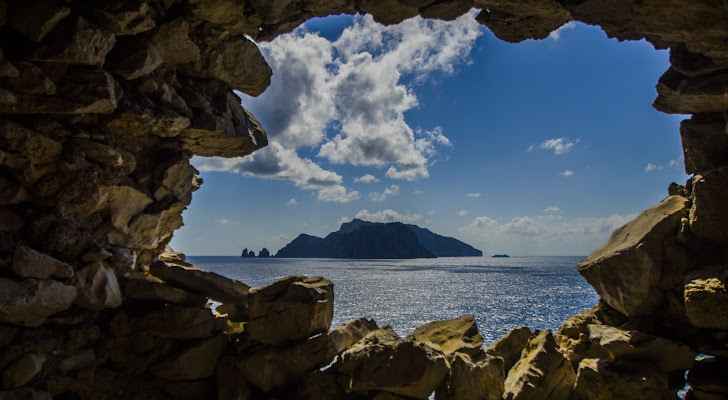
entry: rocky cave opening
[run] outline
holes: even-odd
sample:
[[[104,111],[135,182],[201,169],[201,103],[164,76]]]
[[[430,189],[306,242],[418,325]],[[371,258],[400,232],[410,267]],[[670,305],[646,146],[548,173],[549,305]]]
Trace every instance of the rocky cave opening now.
[[[0,258],[0,365],[4,397],[11,399],[86,398],[220,398],[375,399],[426,398],[434,391],[437,399],[539,399],[672,398],[687,374],[692,399],[724,398],[728,393],[728,283],[726,218],[728,136],[726,132],[728,49],[728,8],[719,2],[567,0],[288,0],[140,1],[118,2],[0,0]],[[330,331],[334,288],[327,279],[290,277],[263,288],[253,288],[187,264],[182,254],[163,252],[200,182],[189,162],[191,155],[241,157],[267,144],[266,134],[253,116],[241,107],[232,90],[258,95],[269,84],[270,70],[254,44],[243,36],[265,41],[297,27],[308,18],[343,13],[368,12],[380,23],[391,24],[418,14],[425,18],[453,19],[474,7],[482,9],[477,20],[507,42],[543,37],[572,19],[601,26],[608,35],[623,40],[645,39],[659,48],[670,48],[671,68],[658,80],[655,107],[662,112],[693,115],[680,126],[687,173],[694,175],[686,186],[671,185],[668,198],[637,216],[578,267],[600,296],[598,306],[565,322],[556,333],[515,330],[485,350],[471,317],[425,324],[404,340],[366,319],[354,320]],[[225,315],[205,307],[208,298],[221,302]],[[336,355],[340,360],[331,368],[321,371]]]

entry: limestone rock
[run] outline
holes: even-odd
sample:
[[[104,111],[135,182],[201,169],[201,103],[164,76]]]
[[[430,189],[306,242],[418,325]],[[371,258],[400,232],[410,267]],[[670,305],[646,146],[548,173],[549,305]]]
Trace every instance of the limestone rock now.
[[[105,57],[113,47],[115,42],[115,35],[91,24],[82,17],[78,17],[75,23],[68,23],[52,35],[52,40],[47,41],[47,46],[42,46],[35,51],[29,59],[35,61],[94,66],[99,67],[103,65]]]
[[[547,0],[524,1],[512,0],[505,1],[499,0],[476,0],[475,6],[482,9],[476,19],[480,23],[485,25],[500,39],[508,42],[515,43],[528,39],[544,39],[552,32],[572,19],[571,15],[562,5],[555,1]]]
[[[305,376],[296,386],[295,400],[347,400],[347,394],[337,380],[338,376],[332,367],[323,371],[319,370],[313,372]]]
[[[701,115],[695,115],[690,119],[682,121],[680,125],[680,132],[684,154],[685,166],[685,171],[689,174],[697,174],[704,171],[725,166],[728,164],[728,136],[726,133],[726,122],[721,114],[705,114]]]
[[[89,347],[84,349],[83,349],[62,358],[58,364],[58,369],[62,372],[66,373],[88,367],[97,359],[93,348]]]
[[[667,113],[680,114],[707,113],[718,113],[728,109],[728,99],[723,95],[728,89],[728,74],[723,73],[697,77],[688,77],[670,68],[659,80],[657,87],[658,95],[653,105],[657,110]]]
[[[54,82],[48,78],[43,71],[34,64],[29,62],[17,62],[13,67],[19,69],[18,73],[15,77],[7,78],[6,83],[8,88],[17,93],[27,94],[54,95],[56,91],[56,86]]]
[[[566,400],[570,399],[575,381],[575,374],[569,362],[564,357],[554,339],[551,331],[547,329],[539,333],[531,339],[523,351],[520,359],[507,374],[504,387],[505,391],[503,399],[508,400],[548,399],[553,400],[561,399]]]
[[[122,165],[124,161],[122,156],[119,152],[108,146],[97,142],[85,139],[78,138],[73,140],[74,143],[83,150],[86,157],[90,160],[112,167],[118,167]]]
[[[98,8],[94,8],[91,17],[93,21],[116,35],[133,35],[150,30],[156,26],[155,22],[151,17],[149,3],[141,0],[128,0],[123,2],[112,2],[103,4]]]
[[[645,365],[632,362],[591,359],[584,359],[579,366],[574,392],[576,400],[601,400],[614,399],[637,400],[667,399],[676,398],[675,392],[669,388],[667,377]]]
[[[14,389],[24,385],[40,372],[47,358],[47,354],[42,354],[28,353],[16,360],[4,369],[3,374],[3,388],[7,390]]]
[[[521,357],[521,353],[528,343],[533,334],[529,327],[521,327],[513,330],[505,335],[496,342],[492,344],[485,350],[488,355],[492,357],[500,357],[504,359],[504,369],[507,373]]]
[[[5,120],[0,120],[0,137],[5,141],[6,149],[22,154],[25,157],[33,164],[42,164],[55,162],[60,158],[62,150],[62,145],[54,140],[30,129],[28,129],[16,123]]]
[[[281,349],[269,346],[239,359],[236,364],[248,382],[266,392],[286,387],[299,380],[307,373],[330,364],[336,355],[347,349],[377,327],[373,321],[362,319],[347,322],[336,329],[324,334],[313,337],[303,342]]]
[[[308,0],[303,6],[304,11],[310,13],[315,17],[321,17],[338,14],[352,14],[356,12],[355,7],[355,2],[352,0]]]
[[[706,328],[728,330],[728,266],[711,266],[690,272],[686,277],[686,281],[684,295],[686,311],[691,324],[700,328]]]
[[[37,42],[39,42],[65,18],[71,13],[71,8],[59,5],[57,1],[49,0],[44,0],[31,3],[33,7],[28,7],[26,3],[21,0],[7,0],[8,12],[8,19],[7,24],[31,39]]]
[[[217,361],[228,343],[227,336],[223,334],[219,334],[196,345],[187,346],[180,354],[173,355],[171,358],[151,367],[150,372],[155,376],[174,381],[189,381],[209,377],[213,375],[217,365]]]
[[[258,48],[253,42],[242,36],[228,37],[217,43],[198,44],[202,49],[201,56],[197,62],[185,66],[184,70],[187,75],[200,78],[213,78],[223,81],[235,89],[252,96],[259,96],[270,84],[271,70]]]
[[[124,295],[128,298],[139,300],[154,301],[176,304],[181,306],[200,307],[204,306],[207,302],[207,298],[203,295],[186,291],[166,284],[161,282],[157,282],[150,279],[125,279],[122,284]]]
[[[73,303],[76,297],[76,291],[75,287],[51,280],[27,279],[19,282],[4,278],[0,278],[0,322],[31,327],[37,327],[44,323],[48,316],[68,309]]]
[[[630,222],[614,231],[607,243],[595,251],[577,267],[579,272],[596,291],[605,302],[627,316],[649,315],[662,301],[663,294],[659,284],[662,276],[663,246],[663,239],[677,236],[681,218],[686,217],[688,200],[680,196],[671,196],[654,206],[650,207]]]
[[[129,186],[101,186],[99,189],[99,196],[100,200],[87,211],[90,214],[104,208],[108,207],[112,225],[123,232],[128,232],[129,228],[128,226],[131,219],[142,212],[152,201],[150,197],[134,188]]]
[[[200,50],[189,37],[190,26],[187,20],[180,18],[155,28],[147,36],[148,41],[159,51],[164,63],[172,65],[198,61],[200,55]]]
[[[670,47],[670,60],[671,68],[687,76],[696,77],[701,75],[705,75],[728,68],[728,59],[722,58],[712,58],[702,54],[691,53],[684,45]]]
[[[76,304],[89,309],[96,310],[119,307],[123,301],[120,287],[115,274],[113,270],[103,262],[96,262],[88,265],[78,272],[74,278],[74,284],[77,290]]]
[[[186,257],[184,253],[174,251],[168,244],[164,250],[159,256],[159,260],[164,261],[186,261]],[[165,172],[165,181],[167,181],[167,172]]]
[[[341,355],[337,368],[341,372],[348,375],[349,381],[348,391],[382,391],[425,400],[440,385],[447,375],[447,363],[443,355],[428,346],[411,342],[403,342],[389,326],[370,333],[355,345]]]
[[[167,304],[160,310],[152,311],[139,318],[135,325],[138,329],[155,336],[166,338],[179,339],[200,339],[210,337],[215,327],[215,317],[209,308],[183,307]]]
[[[430,322],[415,329],[410,335],[405,338],[405,341],[411,341],[417,344],[424,344],[432,348],[441,352],[446,356],[450,356],[457,352],[473,355],[480,353],[483,342],[482,336],[479,332],[473,316],[468,315],[459,318],[448,320]]]
[[[239,369],[235,365],[233,356],[224,356],[219,359],[215,374],[217,385],[217,400],[251,400],[251,388]]]
[[[197,177],[198,172],[189,162],[189,160],[184,160],[176,163],[165,170],[161,186],[155,191],[154,196],[157,201],[161,200],[167,196],[173,196],[180,200],[187,202],[191,201],[190,193],[198,189],[201,183],[201,179]],[[184,257],[180,260],[184,261]]]
[[[608,352],[611,358],[639,360],[650,363],[664,372],[678,371],[688,369],[694,362],[696,354],[687,346],[678,344],[667,339],[646,334],[636,331],[627,331],[606,325],[588,325],[589,338],[592,342],[597,343]]]
[[[687,373],[687,381],[690,386],[705,393],[714,395],[717,398],[724,398],[728,396],[728,362],[725,358],[704,357],[697,360],[695,364]]]
[[[128,80],[136,79],[148,75],[161,65],[162,61],[162,57],[156,47],[145,40],[137,37],[128,38],[124,37],[117,40],[117,42],[106,58],[104,67]]]
[[[293,16],[297,13],[296,5],[297,1],[293,0],[251,0],[251,4],[258,12],[262,17],[264,23],[269,24],[275,24],[283,21]]]
[[[225,303],[244,304],[248,295],[249,287],[242,282],[222,276],[212,272],[203,270],[185,262],[177,261],[172,261],[166,262],[162,261],[158,261],[150,264],[150,274],[171,284],[176,285],[191,291],[199,293],[218,301]]]
[[[36,251],[25,246],[18,246],[13,255],[12,270],[18,276],[25,278],[38,278],[42,279],[49,278],[69,278],[73,276],[73,268],[69,265],[49,256]]]
[[[693,202],[690,212],[690,229],[692,233],[703,238],[711,240],[724,245],[728,245],[728,231],[724,228],[728,223],[726,214],[723,212],[728,204],[728,168],[713,170],[693,177]]]
[[[333,285],[330,281],[320,277],[291,276],[279,280],[268,286],[250,289],[248,300],[249,321],[246,325],[247,331],[251,338],[261,342],[278,346],[290,342],[307,338],[313,335],[327,331],[330,327],[333,316]]]
[[[362,0],[359,6],[360,11],[371,15],[375,21],[386,26],[397,24],[418,14],[418,8],[408,6],[396,0]]]
[[[184,148],[197,155],[204,156],[236,157],[248,155],[268,144],[266,133],[262,126],[252,114],[241,106],[238,97],[229,91],[219,95],[213,99],[215,106],[200,95],[188,90],[186,98],[195,112],[195,116],[190,122],[189,128],[182,130],[178,137],[183,142]],[[196,96],[196,100],[189,97]]]
[[[242,0],[192,0],[188,2],[193,6],[192,11],[196,16],[204,20],[223,27],[226,31],[231,33],[232,35],[247,34],[253,37],[257,34],[258,27],[262,24],[262,19],[255,11],[250,4]]]
[[[419,13],[423,18],[434,19],[440,19],[448,21],[451,21],[468,12],[474,5],[474,0],[439,0],[420,9]]]
[[[467,354],[455,353],[450,360],[450,372],[446,383],[436,391],[436,400],[500,400],[504,393],[504,383],[505,379],[504,362],[502,358],[489,356],[480,361],[474,361]]]

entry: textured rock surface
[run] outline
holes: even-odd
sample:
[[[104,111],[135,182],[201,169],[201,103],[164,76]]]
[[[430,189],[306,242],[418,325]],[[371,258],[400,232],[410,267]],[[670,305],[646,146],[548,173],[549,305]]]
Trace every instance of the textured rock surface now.
[[[431,322],[417,328],[409,335],[405,339],[405,341],[411,341],[417,344],[424,344],[443,353],[445,356],[449,356],[456,352],[474,355],[480,353],[483,339],[479,332],[472,314],[458,318],[449,320]]]
[[[507,400],[516,399],[561,399],[566,400],[571,397],[575,380],[575,374],[568,360],[564,357],[554,339],[550,330],[544,330],[531,338],[523,351],[520,359],[509,371],[505,381],[505,392],[503,398]]]
[[[662,300],[664,295],[660,284],[662,276],[662,265],[664,257],[663,242],[665,238],[676,237],[681,218],[686,217],[688,200],[680,196],[671,196],[645,211],[632,221],[614,231],[607,244],[596,250],[584,261],[579,264],[579,272],[595,289],[602,299],[612,307],[628,316],[647,315],[655,310]]]
[[[307,278],[303,276],[292,276],[278,281],[265,287],[251,289],[248,298],[248,305],[249,321],[246,325],[247,334],[255,340],[272,345],[281,345],[292,341],[304,339],[316,334],[324,332],[330,328],[333,317],[333,283],[321,277]]]
[[[691,323],[695,326],[703,328],[710,328],[728,330],[728,266],[712,266],[691,272],[687,275],[684,296],[687,315]]]
[[[487,355],[501,354],[507,371],[506,396],[540,397],[566,369],[550,367],[549,360],[577,367],[576,398],[666,398],[674,395],[680,370],[668,377],[656,368],[666,362],[656,349],[675,349],[662,340],[687,343],[702,353],[726,357],[725,282],[720,268],[728,263],[726,220],[726,87],[728,80],[728,9],[717,2],[672,1],[434,0],[209,0],[96,2],[0,0],[0,270],[0,364],[9,386],[26,385],[0,394],[9,399],[77,398],[82,399],[191,399],[264,397],[318,399],[426,397],[437,386],[439,396],[470,398],[497,397],[500,388],[497,367],[500,359],[481,354],[452,352],[448,365],[444,355],[424,343],[403,342],[382,330],[347,351],[337,367],[307,373],[269,397],[247,383],[234,361],[262,352],[280,353],[301,345],[298,360],[321,348],[325,354],[345,349],[357,334],[329,329],[332,292],[327,281],[296,278],[256,306],[255,317],[248,315],[247,286],[194,269],[179,255],[159,256],[182,223],[181,215],[201,181],[189,161],[192,155],[242,157],[268,144],[265,132],[253,115],[242,108],[233,88],[255,96],[267,87],[271,72],[252,40],[270,40],[313,17],[366,11],[382,23],[395,23],[417,15],[450,20],[474,7],[481,9],[478,20],[507,42],[541,38],[571,20],[600,26],[608,36],[623,40],[645,39],[657,48],[670,48],[671,68],[659,79],[654,106],[667,113],[694,114],[681,127],[686,171],[696,176],[683,187],[673,186],[670,199],[644,213],[581,266],[585,276],[603,298],[597,310],[568,320],[556,335],[568,358],[566,362],[543,333],[532,339],[528,330],[517,330],[487,350]],[[725,376],[705,372],[724,370],[725,359],[700,360],[688,373],[691,395],[699,399],[726,397]],[[208,297],[224,302],[234,323],[203,306]],[[574,382],[568,373],[549,397],[558,398]],[[477,343],[475,334],[466,333],[440,343]],[[225,336],[233,341],[215,366],[217,347]],[[163,281],[145,275],[157,259],[175,267],[152,267]],[[270,333],[279,348],[257,341]],[[114,280],[119,279],[125,297],[122,302]]]
[[[528,343],[533,334],[530,328],[526,327],[521,327],[513,330],[505,335],[496,342],[490,345],[485,351],[490,356],[504,358],[504,369],[506,372],[510,370],[521,357],[521,353]]]
[[[389,326],[370,333],[354,346],[343,353],[337,367],[339,371],[347,375],[348,383],[347,391],[370,391],[377,390],[425,400],[442,382],[445,378],[447,373],[447,363],[444,356],[428,346],[411,342],[403,342]]]

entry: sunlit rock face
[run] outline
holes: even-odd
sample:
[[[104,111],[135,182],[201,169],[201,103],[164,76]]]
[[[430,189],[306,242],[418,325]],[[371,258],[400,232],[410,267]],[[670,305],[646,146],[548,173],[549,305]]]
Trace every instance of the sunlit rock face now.
[[[718,2],[569,0],[266,0],[36,1],[0,0],[0,287],[0,361],[2,398],[159,399],[229,398],[368,399],[426,398],[434,389],[440,398],[537,398],[572,397],[588,399],[661,397],[682,387],[685,367],[696,398],[719,398],[727,393],[723,377],[706,372],[707,365],[724,365],[728,357],[726,324],[728,219],[726,112],[728,108],[728,8]],[[680,125],[687,173],[695,175],[685,186],[671,186],[670,197],[621,229],[580,268],[603,299],[595,309],[567,321],[555,335],[520,328],[490,350],[481,349],[476,326],[467,318],[421,327],[430,339],[400,339],[372,321],[356,320],[330,331],[333,289],[324,278],[293,277],[269,288],[254,288],[195,268],[180,253],[163,252],[201,180],[188,160],[193,156],[243,157],[268,144],[265,132],[252,114],[241,107],[233,89],[256,97],[269,86],[271,71],[255,44],[294,29],[309,18],[338,14],[369,13],[380,24],[395,24],[413,16],[452,20],[474,8],[480,9],[477,20],[506,42],[544,38],[571,19],[601,26],[608,36],[623,40],[645,39],[659,48],[670,48],[671,68],[657,81],[654,106],[662,112],[692,115]],[[680,363],[665,363],[658,355],[680,349]],[[206,304],[209,298],[224,303],[218,313]],[[690,366],[694,352],[712,356]],[[415,371],[402,368],[413,360],[422,368]],[[319,372],[339,355],[339,363]]]

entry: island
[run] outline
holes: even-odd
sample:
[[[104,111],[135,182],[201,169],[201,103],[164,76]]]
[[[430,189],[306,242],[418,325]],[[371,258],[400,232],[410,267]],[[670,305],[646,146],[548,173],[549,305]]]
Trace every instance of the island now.
[[[493,258],[509,258],[510,256],[506,254],[496,254],[491,257]]]
[[[287,258],[337,258],[360,259],[402,259],[448,257],[482,257],[482,251],[476,249],[471,246],[456,239],[439,235],[419,226],[397,222],[385,223],[377,223],[355,219],[342,225],[338,231],[330,233],[324,238],[302,234],[277,252],[276,257]]]

